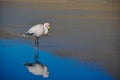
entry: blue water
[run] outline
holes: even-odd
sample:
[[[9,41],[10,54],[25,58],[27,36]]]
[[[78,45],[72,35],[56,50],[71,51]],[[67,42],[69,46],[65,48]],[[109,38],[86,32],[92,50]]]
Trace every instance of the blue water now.
[[[40,50],[40,54],[39,61],[48,67],[50,74],[48,78],[44,78],[41,76],[37,76],[30,73],[28,71],[24,65],[25,62],[34,62],[34,50],[32,45],[26,44],[21,43],[19,40],[5,40],[1,39],[0,42],[0,62],[1,60],[0,67],[0,80],[113,80],[112,76],[101,68],[99,68],[101,67],[95,64],[97,63],[93,63],[87,62],[89,63],[83,62],[81,62],[74,59],[62,57],[55,55],[49,52]]]

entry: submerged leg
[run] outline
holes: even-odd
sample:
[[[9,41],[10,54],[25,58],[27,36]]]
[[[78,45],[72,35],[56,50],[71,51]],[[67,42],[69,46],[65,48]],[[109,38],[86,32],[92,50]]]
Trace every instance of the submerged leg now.
[[[35,62],[37,61],[37,55],[36,57],[37,53],[37,38],[35,36],[34,45],[34,50]]]
[[[34,44],[35,45],[34,50],[35,62],[38,62],[39,52],[39,38],[37,37],[35,37]]]
[[[39,38],[37,38],[37,42],[36,43],[37,47],[36,56],[38,62],[39,52]]]

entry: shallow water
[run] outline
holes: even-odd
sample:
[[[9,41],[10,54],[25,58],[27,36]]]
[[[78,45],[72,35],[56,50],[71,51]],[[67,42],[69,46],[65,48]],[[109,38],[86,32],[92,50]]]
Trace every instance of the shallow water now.
[[[39,53],[40,54],[39,59],[39,61],[48,67],[50,73],[49,78],[46,78],[46,79],[41,76],[36,76],[28,72],[28,71],[24,65],[25,62],[34,62],[34,57],[33,46],[25,44],[23,44],[18,40],[2,40],[1,38],[0,43],[0,62],[1,60],[0,69],[0,75],[1,75],[0,79],[3,80],[42,80],[40,79],[45,80],[114,80],[114,78],[107,72],[98,65],[96,64],[98,63],[82,62],[83,61],[78,62],[77,60],[70,58],[65,58],[58,56],[46,51],[41,50]]]

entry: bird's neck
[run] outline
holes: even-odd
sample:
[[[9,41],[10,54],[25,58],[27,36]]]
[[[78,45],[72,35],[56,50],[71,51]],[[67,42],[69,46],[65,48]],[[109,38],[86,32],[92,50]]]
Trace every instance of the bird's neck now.
[[[47,26],[44,25],[44,29],[47,29],[48,30]]]

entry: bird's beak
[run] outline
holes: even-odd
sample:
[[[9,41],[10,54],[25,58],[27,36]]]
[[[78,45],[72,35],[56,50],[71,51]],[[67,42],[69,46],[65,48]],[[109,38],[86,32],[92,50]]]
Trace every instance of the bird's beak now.
[[[52,27],[48,26],[48,30],[50,30],[50,28]]]

